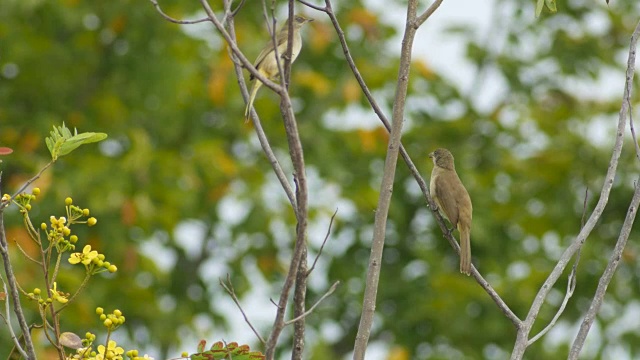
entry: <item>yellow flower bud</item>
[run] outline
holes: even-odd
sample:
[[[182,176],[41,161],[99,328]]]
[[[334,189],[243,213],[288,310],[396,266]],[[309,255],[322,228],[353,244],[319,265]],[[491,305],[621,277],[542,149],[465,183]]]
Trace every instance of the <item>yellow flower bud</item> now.
[[[72,204],[73,202],[72,198],[71,197],[67,197],[65,200],[65,205],[68,206]]]

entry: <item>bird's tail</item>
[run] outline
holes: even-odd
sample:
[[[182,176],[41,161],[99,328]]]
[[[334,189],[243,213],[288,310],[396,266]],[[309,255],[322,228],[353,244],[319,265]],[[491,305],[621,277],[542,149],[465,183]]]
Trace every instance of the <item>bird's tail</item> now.
[[[458,229],[460,233],[460,272],[467,275],[470,275],[471,269],[471,260],[470,237],[470,228],[461,224],[458,224]]]
[[[244,116],[245,122],[246,123],[249,121],[251,108],[252,108],[255,97],[259,88],[261,87],[262,83],[257,79],[255,79],[254,82],[250,95],[249,100],[246,107]]]

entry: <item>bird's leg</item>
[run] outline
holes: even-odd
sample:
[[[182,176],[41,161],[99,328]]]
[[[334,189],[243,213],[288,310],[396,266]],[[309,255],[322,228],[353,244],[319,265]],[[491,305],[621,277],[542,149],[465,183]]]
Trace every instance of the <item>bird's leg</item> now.
[[[452,234],[455,229],[455,227],[451,227],[453,228],[448,229],[450,228],[447,228],[447,234],[448,236],[452,236]]]

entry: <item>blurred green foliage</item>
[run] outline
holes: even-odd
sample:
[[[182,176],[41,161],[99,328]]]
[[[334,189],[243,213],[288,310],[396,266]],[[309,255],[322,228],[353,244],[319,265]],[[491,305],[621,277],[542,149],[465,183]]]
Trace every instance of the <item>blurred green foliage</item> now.
[[[295,219],[251,128],[242,122],[243,105],[226,47],[210,25],[179,26],[163,20],[148,1],[107,1],[6,1],[0,14],[0,145],[16,150],[2,160],[2,192],[12,192],[50,160],[44,140],[53,125],[109,134],[101,144],[83,147],[63,158],[35,184],[44,191],[31,218],[60,214],[67,195],[90,208],[99,225],[78,235],[112,259],[120,271],[92,281],[84,298],[69,309],[75,316],[64,319],[63,330],[81,333],[98,328],[90,315],[97,305],[121,309],[127,314],[128,342],[162,360],[194,348],[199,339],[249,342],[254,350],[260,347],[218,283],[228,272],[242,300],[258,308],[249,308],[262,334],[267,335],[275,313],[268,297],[277,298],[292,247]],[[629,37],[640,14],[640,4],[632,0],[560,2],[557,13],[534,17],[534,1],[498,0],[493,3],[490,31],[483,39],[468,23],[451,23],[445,40],[464,44],[466,61],[476,77],[463,89],[428,64],[440,54],[413,59],[404,145],[427,179],[432,169],[425,155],[437,147],[448,147],[455,155],[458,172],[471,195],[475,209],[471,240],[474,263],[517,314],[524,318],[536,292],[560,254],[580,229],[585,189],[589,192],[587,212],[595,205],[610,156],[621,99]],[[291,87],[310,180],[310,258],[316,255],[334,209],[339,208],[334,230],[310,282],[308,301],[318,298],[335,280],[343,285],[308,318],[308,359],[340,359],[352,350],[360,310],[376,203],[387,138],[351,75],[329,20],[319,12],[303,10],[316,19],[305,31],[305,46],[293,69]],[[443,239],[406,167],[400,163],[391,208],[372,342],[384,345],[390,359],[505,358],[515,339],[515,329],[474,281],[457,273],[456,255]],[[528,359],[564,358],[612,249],[629,202],[638,167],[632,146],[626,145],[608,208],[583,250],[575,294],[554,332],[527,350]],[[333,4],[361,73],[383,107],[391,108],[397,73],[398,19],[365,7],[364,0]],[[595,326],[602,332],[588,358],[603,358],[621,348],[632,358],[640,356],[640,334],[637,327],[619,325],[639,302],[638,233],[635,229]],[[291,168],[276,95],[263,90],[254,104],[285,171]],[[267,38],[259,2],[248,2],[235,19],[240,46],[252,60]],[[160,1],[165,12],[177,18],[201,18],[198,1]],[[567,282],[559,281],[533,330],[538,331],[553,317]],[[35,287],[36,270],[14,250],[12,254],[20,280]],[[8,241],[27,242],[18,213],[7,213]],[[492,82],[503,88],[491,104],[480,106],[483,93]],[[11,345],[5,329],[0,326],[0,359]],[[599,92],[601,85],[615,81],[620,90],[616,96]],[[78,286],[72,268],[59,286]],[[283,335],[280,354],[284,357],[291,342]],[[242,330],[243,339],[229,338]]]

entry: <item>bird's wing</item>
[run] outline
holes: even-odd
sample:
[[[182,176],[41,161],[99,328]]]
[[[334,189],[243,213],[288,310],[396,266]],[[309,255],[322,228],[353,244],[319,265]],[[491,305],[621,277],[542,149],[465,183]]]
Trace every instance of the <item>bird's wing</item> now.
[[[268,43],[266,45],[261,51],[256,59],[254,63],[254,67],[258,68],[259,66],[262,62],[273,50],[273,43],[272,39],[269,39]]]
[[[460,181],[454,173],[442,171],[436,179],[435,189],[439,204],[441,207],[444,213],[454,227],[456,227],[459,217],[457,201],[455,195],[458,190]]]
[[[274,42],[272,38],[270,38],[266,45],[261,51],[256,59],[254,63],[254,67],[259,68],[260,65],[268,55],[270,57],[274,50]],[[285,48],[286,50],[286,44],[283,48],[283,43],[284,45],[288,39],[288,32],[286,28],[282,28],[279,32],[276,37],[276,43],[278,47],[278,52],[281,57]],[[253,77],[251,74],[250,78],[252,81]]]

